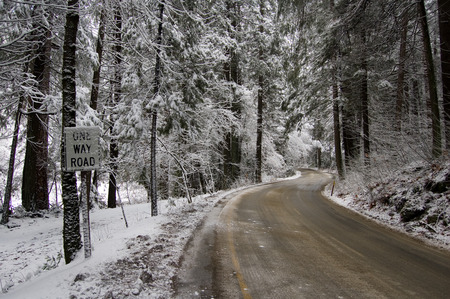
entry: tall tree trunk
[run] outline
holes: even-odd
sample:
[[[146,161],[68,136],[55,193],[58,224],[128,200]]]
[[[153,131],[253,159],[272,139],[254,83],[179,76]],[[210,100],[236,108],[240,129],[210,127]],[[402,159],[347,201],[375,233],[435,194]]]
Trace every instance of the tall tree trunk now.
[[[229,130],[225,137],[225,145],[223,154],[224,166],[224,181],[221,188],[228,188],[240,175],[240,168],[242,152],[241,148],[241,137],[236,133],[236,129],[232,126]],[[224,68],[225,77],[226,81],[231,83],[232,96],[230,104],[228,108],[238,120],[241,117],[242,109],[236,94],[236,89],[235,85],[240,85],[239,58],[235,47],[229,47],[225,50],[229,60],[225,63]],[[229,33],[232,38],[236,39],[238,38],[235,33],[239,30],[238,25],[239,4],[235,2],[226,1],[228,16],[232,28],[229,29]]]
[[[157,111],[155,107],[151,111],[152,120],[151,135],[151,169],[150,173],[151,199],[151,216],[158,216],[157,193],[157,186],[156,163],[156,154],[157,132]],[[154,89],[154,96],[155,98],[159,96],[161,81],[161,48],[162,44],[163,22],[165,4],[164,0],[159,3],[159,21],[156,42],[156,57],[155,66]]]
[[[65,148],[64,127],[76,127],[76,112],[75,108],[76,100],[76,39],[79,21],[79,5],[78,0],[68,0],[68,10],[66,16],[65,32],[63,50],[62,83],[62,98],[63,102],[62,113],[62,128],[61,151],[61,161],[65,161]],[[77,191],[77,184],[75,172],[68,172],[62,169],[62,198],[64,207],[63,228],[63,243],[65,262],[69,263],[74,259],[76,254],[81,247],[80,222],[79,215],[79,203]],[[65,163],[61,163],[62,167]]]
[[[256,182],[258,183],[262,182],[262,146],[263,124],[263,107],[264,97],[263,93],[264,85],[264,78],[260,74],[258,79],[259,83],[257,107],[257,129],[256,152]]]
[[[30,98],[28,114],[26,150],[23,170],[22,193],[22,205],[28,211],[48,209],[49,205],[47,173],[48,173],[48,134],[47,130],[48,122],[48,116],[45,110],[45,95],[49,94],[50,84],[50,75],[51,33],[49,29],[40,27],[37,31],[38,37],[38,45],[32,65],[32,71],[37,83],[37,88],[42,94],[38,97]]]
[[[445,130],[446,148],[449,153],[450,151],[450,1],[446,0],[438,0],[439,14],[439,19],[440,39],[442,79],[443,91],[443,102],[444,118]]]
[[[405,86],[404,85],[405,72],[406,50],[408,19],[408,15],[406,10],[403,13],[401,24],[401,34],[400,43],[399,58],[397,76],[397,85],[396,108],[396,130],[401,133],[402,123],[402,115],[405,95],[404,90]]]
[[[321,169],[322,167],[322,149],[319,147],[317,147],[316,150],[316,165],[318,169]]]
[[[93,74],[91,94],[90,103],[90,107],[94,110],[98,110],[98,101],[99,89],[101,69],[103,54],[103,47],[105,31],[105,12],[102,8],[99,24],[98,34],[96,48],[96,53],[98,58],[97,65],[94,70]]]
[[[441,127],[440,120],[439,104],[438,101],[437,86],[434,67],[432,51],[427,20],[424,0],[417,1],[418,15],[422,33],[424,50],[424,54],[426,63],[426,68],[427,76],[429,87],[429,93],[431,108],[432,134],[432,155],[435,159],[440,156],[442,152]]]
[[[337,79],[335,75],[333,75],[332,98],[333,96],[333,117],[334,139],[335,153],[336,165],[339,177],[339,178],[344,179],[344,168],[342,156],[341,139],[340,111],[339,107],[338,88]]]
[[[157,125],[157,112],[155,108],[154,108],[151,114],[152,119],[151,136],[151,158],[150,181],[150,189],[151,211],[151,216],[158,216],[158,207],[157,190],[157,186],[156,157]]]
[[[120,102],[121,96],[122,66],[122,18],[120,8],[120,1],[119,1],[115,10],[114,19],[115,17],[115,32],[114,36],[116,45],[115,46],[114,52],[116,60],[115,63],[115,69],[113,105],[113,110]],[[108,201],[108,208],[116,208],[117,181],[119,148],[114,128],[117,117],[114,111],[111,116],[111,124],[110,131],[111,135],[110,148],[110,162],[111,168],[109,178]]]
[[[102,59],[103,55],[103,46],[105,31],[105,13],[104,9],[102,9],[100,18],[96,48],[96,51],[98,59],[98,64],[93,73],[92,86],[91,90],[90,107],[96,112],[98,108],[98,100],[100,79]],[[90,203],[91,187],[95,188],[94,197],[94,202],[98,204],[97,179],[98,172],[95,170],[93,174],[94,178],[92,180],[92,171],[88,171],[85,175],[86,175],[86,180],[88,187],[87,198],[87,202]]]
[[[352,86],[353,83],[349,80],[346,80],[340,83],[342,84],[341,88],[344,98],[348,98],[348,102],[342,107],[342,133],[345,163],[345,166],[349,169],[351,165],[351,162],[360,156],[360,130],[361,126],[359,125],[358,116],[360,113],[360,107],[357,106],[358,98],[354,95],[358,92]]]
[[[262,182],[262,148],[263,126],[263,114],[264,92],[265,86],[264,79],[263,70],[259,70],[260,72],[258,76],[258,84],[257,115],[257,122],[256,158],[256,182],[258,183]],[[264,45],[260,44],[259,47],[259,60],[262,65],[264,61]],[[264,22],[264,4],[262,0],[260,2],[260,11],[262,22]],[[261,43],[262,41],[262,36],[264,32],[264,27],[262,23],[259,26],[259,32],[261,36]]]
[[[108,195],[107,204],[108,208],[116,208],[117,181],[118,163],[118,155],[119,153],[118,148],[117,139],[113,138],[111,138],[110,147],[110,167],[111,167],[109,175]],[[110,130],[112,136],[114,133],[113,127],[112,126]]]
[[[357,117],[351,112],[346,109],[343,112],[342,120],[343,140],[344,149],[345,157],[345,164],[347,168],[350,168],[352,161],[359,157],[360,144],[359,143],[359,137],[356,131],[355,127],[357,127],[355,118]]]
[[[332,58],[332,89],[333,111],[333,119],[334,137],[335,155],[336,165],[338,173],[339,178],[342,179],[344,178],[344,168],[342,154],[341,128],[340,119],[340,110],[338,89],[337,64],[338,48]],[[331,12],[335,14],[335,5],[334,0],[330,0],[329,4]]]
[[[8,169],[6,186],[5,187],[5,192],[4,197],[2,218],[0,223],[4,224],[8,223],[11,204],[12,185],[13,181],[14,169],[16,152],[18,140],[18,136],[20,127],[21,112],[23,101],[22,96],[19,100],[18,107],[15,118],[14,130],[12,140]]]
[[[368,86],[368,67],[366,55],[366,39],[365,32],[362,32],[362,44],[363,50],[362,61],[361,70],[362,68],[361,85],[361,105],[362,115],[363,145],[364,163],[366,166],[370,165],[370,147],[369,116],[369,109]]]

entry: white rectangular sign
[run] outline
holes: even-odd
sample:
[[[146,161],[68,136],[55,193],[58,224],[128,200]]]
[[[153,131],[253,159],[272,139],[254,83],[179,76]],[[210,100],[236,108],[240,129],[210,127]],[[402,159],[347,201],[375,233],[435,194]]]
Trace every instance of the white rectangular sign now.
[[[99,169],[100,165],[99,156],[99,145],[100,127],[65,127],[65,171],[85,171]]]

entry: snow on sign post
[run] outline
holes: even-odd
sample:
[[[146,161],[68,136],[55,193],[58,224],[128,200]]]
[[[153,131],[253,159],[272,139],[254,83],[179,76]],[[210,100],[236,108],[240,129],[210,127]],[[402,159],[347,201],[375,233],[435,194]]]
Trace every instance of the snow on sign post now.
[[[100,164],[99,157],[99,145],[100,127],[64,127],[65,137],[65,158],[64,165],[66,171],[89,171],[99,169]],[[88,202],[87,177],[86,175],[82,176],[81,188],[82,196],[82,206],[83,228],[84,250],[85,258],[89,258],[91,255],[91,249],[90,226]]]

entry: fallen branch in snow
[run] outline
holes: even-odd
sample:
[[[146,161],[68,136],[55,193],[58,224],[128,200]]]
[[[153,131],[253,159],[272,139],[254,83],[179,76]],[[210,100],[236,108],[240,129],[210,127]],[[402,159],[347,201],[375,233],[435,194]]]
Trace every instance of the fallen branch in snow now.
[[[438,233],[437,230],[427,223],[423,221],[418,222],[423,225],[428,229],[433,231],[434,233]]]
[[[171,152],[168,149],[165,145],[160,139],[161,138],[157,138],[166,151],[165,152],[169,154],[177,163],[180,167],[182,171],[182,175],[184,184],[185,186],[186,194],[188,201],[188,203],[192,203],[192,199],[190,195],[189,189],[187,185],[186,172],[186,171],[179,159]]]

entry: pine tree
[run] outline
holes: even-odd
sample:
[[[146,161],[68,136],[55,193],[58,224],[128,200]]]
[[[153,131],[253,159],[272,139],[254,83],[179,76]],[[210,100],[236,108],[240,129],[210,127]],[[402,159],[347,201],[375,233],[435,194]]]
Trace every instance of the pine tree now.
[[[406,9],[402,14],[401,21],[401,38],[400,43],[399,56],[397,76],[397,81],[396,104],[396,129],[401,132],[402,124],[402,119],[403,107],[405,100],[404,98],[405,94],[404,90],[405,88],[405,71],[407,38],[408,16]]]
[[[50,72],[51,40],[51,33],[49,28],[44,24],[48,23],[49,13],[45,11],[45,8],[37,6],[32,13],[41,15],[42,20],[38,23],[34,23],[35,32],[32,37],[38,47],[34,52],[34,58],[31,65],[31,69],[36,82],[36,89],[40,92],[36,95],[29,98],[27,117],[28,117],[26,150],[23,170],[22,193],[22,206],[29,211],[48,209],[49,205],[48,190],[48,134],[47,130],[48,124],[48,117],[45,106],[46,106],[45,100],[50,90]]]
[[[256,182],[261,184],[262,180],[262,149],[263,127],[263,107],[265,100],[265,92],[267,89],[265,85],[266,83],[264,75],[264,70],[260,70],[260,72],[258,75],[258,81],[257,104],[257,128],[256,133],[257,137],[256,142]],[[264,50],[263,40],[262,36],[264,33],[264,23],[265,12],[264,1],[261,0],[259,4],[260,6],[259,10],[261,17],[261,22],[259,25],[260,40],[258,58],[261,65],[263,65],[265,56]]]
[[[119,156],[119,146],[117,136],[116,138],[117,132],[114,128],[116,124],[117,117],[116,107],[120,104],[122,95],[122,63],[123,59],[122,54],[122,19],[120,2],[119,0],[114,9],[114,49],[113,51],[115,59],[114,70],[114,80],[113,84],[114,92],[112,104],[112,112],[110,116],[110,133],[111,137],[110,146],[110,172],[109,177],[108,200],[108,208],[115,208],[116,206],[117,183]]]
[[[21,112],[23,99],[19,100],[18,108],[15,115],[14,126],[10,155],[8,167],[7,178],[5,189],[3,205],[3,210],[2,217],[0,223],[4,224],[8,223],[11,205],[12,184],[13,180],[15,167],[15,160],[18,141],[18,138],[20,126]]]
[[[434,64],[427,18],[424,0],[417,1],[418,16],[421,28],[424,49],[423,49],[425,60],[428,83],[429,94],[431,106],[432,135],[432,155],[435,159],[440,156],[442,152],[442,148],[440,116],[440,112],[437,91],[437,83],[436,81]]]
[[[79,4],[78,0],[68,0],[66,18],[63,52],[62,79],[62,97],[63,101],[62,122],[61,153],[61,161],[65,161],[65,146],[64,127],[76,127],[76,111],[75,107],[76,99],[76,42],[79,20]],[[77,191],[77,182],[75,172],[67,172],[63,167],[61,181],[64,210],[63,229],[63,239],[64,255],[66,263],[70,263],[74,259],[76,254],[81,248],[80,221],[79,216],[79,203]]]
[[[366,33],[364,29],[361,33],[362,47],[363,48],[361,60],[361,85],[361,99],[362,121],[362,133],[363,145],[364,163],[366,166],[370,166],[370,144],[369,121],[369,106],[368,83],[368,66],[366,49]]]
[[[157,129],[157,116],[158,114],[156,108],[153,108],[151,112],[152,121],[151,130],[151,174],[150,178],[151,190],[151,216],[158,216],[157,191],[156,155]],[[153,96],[156,98],[160,96],[161,80],[161,49],[162,45],[163,23],[165,2],[164,0],[159,3],[159,14],[158,27],[156,39],[156,44],[157,50],[155,59],[156,59],[154,71],[154,91]]]
[[[34,57],[33,50],[36,45],[30,33],[33,20],[30,7],[19,3],[5,3],[0,9],[2,20],[2,26],[0,26],[0,33],[2,37],[2,42],[0,48],[0,75],[2,79],[0,82],[1,93],[0,104],[0,124],[3,129],[8,123],[9,115],[13,115],[14,120],[14,129],[12,137],[11,146],[3,204],[3,211],[1,223],[6,224],[9,220],[15,167],[16,151],[19,144],[19,134],[24,103],[32,94],[39,94],[36,82],[30,73],[31,58]],[[38,24],[37,20],[33,23]]]
[[[447,151],[450,151],[450,1],[438,0],[439,20],[440,39],[441,59],[441,74],[442,78],[443,98],[443,109],[444,115],[445,133],[446,147]]]
[[[338,66],[337,59],[339,52],[338,44],[334,38],[332,40],[332,45],[329,49],[333,49],[331,55],[330,59],[331,67],[331,72],[332,82],[331,80],[333,111],[333,125],[334,145],[334,149],[336,166],[339,178],[342,179],[344,178],[344,166],[342,156],[341,125],[340,109],[339,96],[338,76],[337,74],[338,70]],[[335,5],[334,0],[330,0],[329,7],[334,20],[335,10]]]
[[[100,13],[99,27],[98,31],[96,47],[96,52],[98,59],[95,65],[93,74],[92,78],[92,82],[90,102],[90,106],[94,111],[98,111],[99,92],[101,70],[103,58],[103,46],[105,38],[105,23],[106,13],[104,8],[102,6]],[[81,177],[87,182],[87,202],[90,203],[91,195],[91,190],[93,186],[95,189],[94,196],[94,200],[98,205],[97,187],[98,189],[98,174],[97,170],[95,170],[92,177],[92,172],[90,171],[81,174],[86,177]]]
[[[242,141],[234,126],[230,126],[229,130],[226,134],[224,139],[223,156],[223,175],[224,175],[222,188],[227,188],[240,176],[241,156],[241,143]],[[241,84],[240,67],[240,57],[235,45],[228,45],[225,51],[227,60],[224,64],[223,70],[224,70],[225,81],[229,83],[230,94],[226,108],[238,119],[240,118],[242,111],[242,107],[239,99],[236,93],[237,87]],[[227,29],[229,36],[236,44],[239,43],[240,2],[228,0],[225,1],[228,21],[230,24]]]

